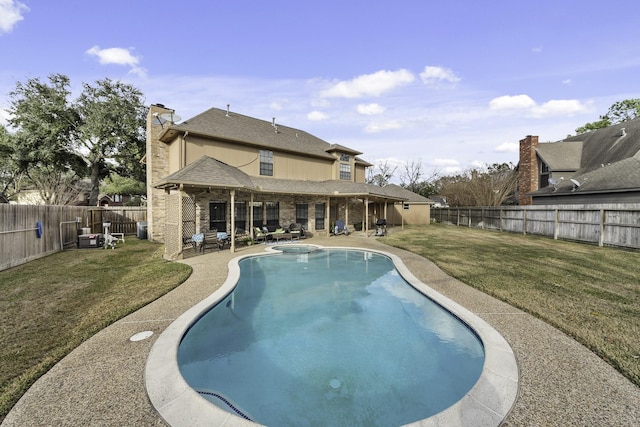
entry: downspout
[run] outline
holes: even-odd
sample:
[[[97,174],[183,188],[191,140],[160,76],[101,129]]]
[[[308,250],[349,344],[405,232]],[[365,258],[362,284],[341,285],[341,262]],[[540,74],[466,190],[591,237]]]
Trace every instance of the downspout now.
[[[187,148],[186,147],[186,140],[189,133],[187,130],[182,138],[181,163],[181,168],[184,168],[186,165]]]

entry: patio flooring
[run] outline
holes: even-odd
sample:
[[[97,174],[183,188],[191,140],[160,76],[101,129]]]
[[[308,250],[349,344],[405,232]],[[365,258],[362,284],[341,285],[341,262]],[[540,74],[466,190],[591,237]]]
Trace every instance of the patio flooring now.
[[[148,400],[144,382],[145,363],[151,346],[166,327],[181,314],[217,289],[226,279],[228,261],[237,256],[264,252],[265,244],[241,248],[234,254],[228,250],[214,251],[182,261],[193,267],[193,273],[185,283],[161,298],[104,329],[78,347],[36,382],[15,406],[2,423],[2,427],[17,426],[166,426]],[[517,358],[520,373],[518,398],[503,426],[553,426],[557,425],[590,426],[635,426],[640,418],[640,389],[589,350],[568,336],[536,318],[476,290],[446,275],[430,261],[408,252],[384,245],[372,237],[367,238],[356,233],[348,236],[323,237],[315,236],[305,242],[325,246],[361,247],[382,250],[398,255],[417,278],[437,291],[472,311],[491,325],[509,342]],[[129,338],[140,331],[153,331],[153,337],[132,343]]]

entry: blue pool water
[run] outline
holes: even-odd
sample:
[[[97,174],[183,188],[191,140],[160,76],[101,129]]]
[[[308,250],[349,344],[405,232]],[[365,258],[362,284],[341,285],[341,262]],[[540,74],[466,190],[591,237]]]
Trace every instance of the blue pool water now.
[[[295,252],[245,258],[240,261],[240,279],[234,291],[194,323],[182,339],[178,349],[178,364],[181,373],[189,385],[214,404],[230,412],[270,426],[396,426],[424,419],[445,409],[463,397],[480,377],[484,361],[483,347],[476,334],[455,317],[410,286],[399,274],[387,256],[361,250],[323,249],[302,253]]]

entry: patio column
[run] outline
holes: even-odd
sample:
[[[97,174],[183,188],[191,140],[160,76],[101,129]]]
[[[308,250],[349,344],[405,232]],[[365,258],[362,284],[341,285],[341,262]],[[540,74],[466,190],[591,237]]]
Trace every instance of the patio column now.
[[[327,237],[330,237],[331,230],[330,217],[330,197],[327,197],[326,204],[326,210],[325,214],[326,220],[325,224],[326,234]]]
[[[348,229],[349,213],[349,197],[346,197],[345,202],[345,229],[349,230]]]
[[[184,188],[183,184],[180,184],[178,192],[178,229],[177,240],[178,246],[177,259],[183,259],[183,194]]]
[[[387,203],[388,203],[386,199],[384,201],[384,217],[385,221],[388,219],[387,214]]]
[[[365,236],[368,237],[369,221],[369,202],[368,195],[365,199],[365,211],[364,226]]]
[[[232,253],[235,252],[235,190],[230,190],[231,208],[231,219],[230,246],[230,250]]]
[[[250,194],[250,205],[249,207],[250,215],[249,234],[252,241],[255,237],[254,232],[254,225],[253,227],[254,222],[253,213],[254,193],[252,191]]]

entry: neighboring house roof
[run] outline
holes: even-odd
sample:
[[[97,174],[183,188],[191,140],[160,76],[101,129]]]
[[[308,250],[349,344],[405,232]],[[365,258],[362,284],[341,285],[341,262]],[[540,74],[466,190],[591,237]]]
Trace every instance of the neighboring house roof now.
[[[553,171],[575,171],[579,169],[580,170],[583,146],[583,141],[563,141],[565,142],[551,143],[542,143],[535,149],[538,155],[549,167]]]
[[[419,201],[428,202],[428,199],[395,185],[381,187],[370,184],[347,181],[333,180],[317,182],[312,181],[290,180],[250,176],[236,168],[208,156],[203,156],[180,170],[166,177],[153,185],[158,188],[170,187],[177,185],[244,190],[266,193],[321,195],[326,196],[368,196],[376,198],[386,198],[401,201]]]
[[[329,152],[338,151],[343,151],[352,155],[363,154],[355,150],[329,143],[304,131],[279,124],[275,120],[271,122],[216,108],[212,108],[181,123],[168,126],[160,136],[160,140],[167,143],[173,140],[178,134],[188,132],[193,135],[233,142],[240,142],[245,145],[254,146],[272,150],[302,154],[313,157],[335,160],[334,156]],[[366,161],[356,158],[356,162],[370,166]]]
[[[565,193],[583,194],[588,193],[607,193],[629,191],[638,191],[640,187],[640,117],[636,119],[605,128],[571,137],[556,143],[538,145],[537,151],[541,158],[554,170],[575,170],[572,179],[578,182],[580,186],[568,179],[530,193],[533,197]],[[575,152],[576,148],[582,144],[579,167],[575,169],[564,169],[559,165],[570,166],[575,166],[578,156]],[[570,159],[558,158],[567,155]]]

